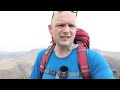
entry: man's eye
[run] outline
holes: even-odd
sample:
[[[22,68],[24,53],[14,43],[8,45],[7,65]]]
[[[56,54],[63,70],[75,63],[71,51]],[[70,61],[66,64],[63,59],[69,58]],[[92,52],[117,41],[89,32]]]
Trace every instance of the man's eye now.
[[[76,27],[73,25],[69,25],[69,27]]]
[[[60,25],[57,26],[63,27],[66,26],[62,24]]]

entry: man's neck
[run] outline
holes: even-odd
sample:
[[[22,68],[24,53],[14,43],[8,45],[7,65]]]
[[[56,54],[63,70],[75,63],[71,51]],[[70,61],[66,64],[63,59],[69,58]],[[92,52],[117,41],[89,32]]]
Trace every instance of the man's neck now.
[[[63,47],[56,45],[55,49],[54,50],[56,55],[61,58],[68,56],[71,52],[72,50],[67,49],[70,47]]]

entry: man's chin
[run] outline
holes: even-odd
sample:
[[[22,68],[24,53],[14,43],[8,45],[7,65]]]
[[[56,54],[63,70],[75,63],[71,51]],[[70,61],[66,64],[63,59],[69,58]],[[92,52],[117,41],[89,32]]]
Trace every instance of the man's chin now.
[[[71,45],[68,43],[61,43],[60,45],[63,47],[69,47]]]

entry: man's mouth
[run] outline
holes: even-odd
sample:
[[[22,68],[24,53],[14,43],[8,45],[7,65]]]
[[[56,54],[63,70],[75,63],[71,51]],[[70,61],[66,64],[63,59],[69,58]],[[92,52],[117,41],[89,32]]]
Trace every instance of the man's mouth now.
[[[62,41],[66,41],[71,37],[69,36],[61,36],[60,39],[61,37]]]
[[[59,38],[70,38],[70,36],[62,36]]]

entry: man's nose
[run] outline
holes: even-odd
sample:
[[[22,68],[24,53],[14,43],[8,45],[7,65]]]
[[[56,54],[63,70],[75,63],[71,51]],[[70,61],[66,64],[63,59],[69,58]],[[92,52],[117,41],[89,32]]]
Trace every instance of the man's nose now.
[[[66,25],[63,30],[64,33],[67,34],[70,32],[70,29],[68,25]]]

